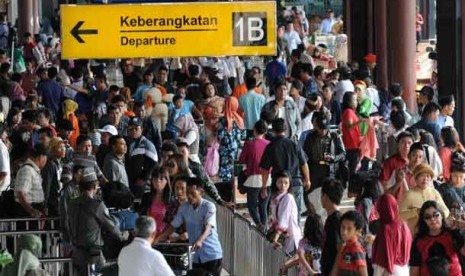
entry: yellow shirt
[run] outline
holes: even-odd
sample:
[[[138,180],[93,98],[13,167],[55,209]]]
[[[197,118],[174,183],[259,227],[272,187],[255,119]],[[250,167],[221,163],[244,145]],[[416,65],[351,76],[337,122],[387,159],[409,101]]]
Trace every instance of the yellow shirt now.
[[[446,218],[449,216],[449,210],[445,204],[440,194],[437,190],[432,187],[428,187],[423,190],[418,187],[415,187],[407,191],[403,200],[400,205],[399,210],[400,215],[401,219],[406,222],[413,236],[418,232],[417,225],[419,217],[419,212],[424,202],[431,200],[436,201],[442,210]]]

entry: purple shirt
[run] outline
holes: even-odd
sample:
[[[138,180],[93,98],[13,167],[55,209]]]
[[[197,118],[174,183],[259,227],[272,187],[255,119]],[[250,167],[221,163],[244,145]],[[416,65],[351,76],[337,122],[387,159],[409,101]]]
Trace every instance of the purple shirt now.
[[[260,174],[261,170],[259,165],[263,154],[267,145],[271,142],[265,139],[254,139],[245,143],[239,158],[239,162],[247,165],[246,173],[247,177],[253,175]]]

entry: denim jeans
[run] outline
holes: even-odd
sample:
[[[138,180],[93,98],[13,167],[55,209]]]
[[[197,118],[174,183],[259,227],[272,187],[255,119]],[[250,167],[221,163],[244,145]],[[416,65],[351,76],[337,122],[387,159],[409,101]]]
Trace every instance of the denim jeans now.
[[[298,212],[298,218],[297,216],[298,222],[298,224],[300,227],[301,221],[302,206],[303,194],[304,190],[302,185],[293,185],[292,187],[292,191],[296,201]]]
[[[250,214],[254,222],[257,226],[261,224],[262,225],[266,226],[267,222],[267,209],[268,203],[270,196],[270,187],[267,188],[268,198],[263,199],[260,194],[261,188],[246,187],[247,197],[247,206]],[[258,207],[258,212],[257,210]]]

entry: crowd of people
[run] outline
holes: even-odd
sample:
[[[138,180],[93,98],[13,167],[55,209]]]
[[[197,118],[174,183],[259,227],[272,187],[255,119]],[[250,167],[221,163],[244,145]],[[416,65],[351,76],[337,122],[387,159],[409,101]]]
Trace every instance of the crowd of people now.
[[[163,256],[151,247],[158,242],[189,242],[194,250],[194,275],[221,275],[223,249],[217,234],[216,205],[234,208],[236,181],[247,196],[247,207],[253,224],[264,233],[271,243],[291,256],[279,272],[285,274],[294,265],[299,265],[299,275],[460,275],[464,262],[465,152],[452,118],[456,106],[453,96],[439,97],[434,79],[418,93],[418,113],[410,114],[402,97],[402,84],[392,83],[386,92],[376,87],[376,55],[368,54],[359,62],[339,62],[334,70],[314,64],[320,53],[309,53],[302,11],[291,9],[285,28],[279,27],[277,55],[260,65],[236,56],[159,59],[124,59],[119,63],[124,85],[108,82],[103,63],[87,60],[60,60],[60,39],[24,34],[22,47],[15,50],[14,60],[10,60],[4,51],[0,52],[0,104],[4,121],[0,126],[0,189],[2,193],[2,215],[12,218],[60,217],[63,245],[78,275],[87,275],[89,265],[103,266],[105,259],[118,259],[120,275],[175,275]],[[27,234],[13,262],[4,272],[8,276],[26,270],[39,270],[41,240]],[[355,199],[354,210],[343,213],[338,208],[344,196]],[[336,23],[329,10],[322,28],[329,33]],[[245,165],[245,169],[238,171],[237,163]]]

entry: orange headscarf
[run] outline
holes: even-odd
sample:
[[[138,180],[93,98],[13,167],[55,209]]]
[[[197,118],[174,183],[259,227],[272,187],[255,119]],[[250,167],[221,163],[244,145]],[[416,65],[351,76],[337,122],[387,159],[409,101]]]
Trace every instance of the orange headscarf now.
[[[235,122],[239,128],[240,129],[244,129],[244,123],[242,117],[238,114],[237,109],[238,111],[238,100],[234,97],[227,97],[225,101],[225,116],[227,128],[228,132],[231,132],[233,127],[233,122]]]

